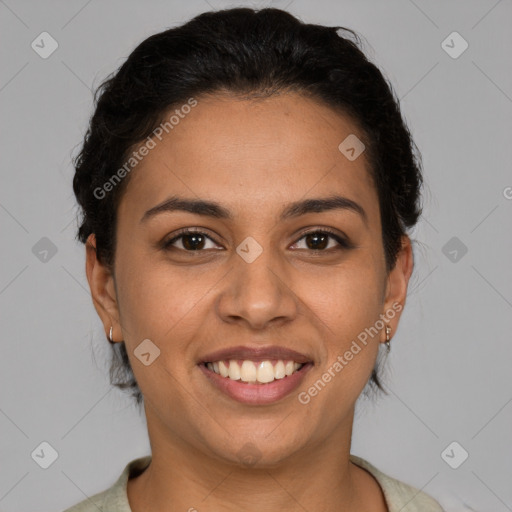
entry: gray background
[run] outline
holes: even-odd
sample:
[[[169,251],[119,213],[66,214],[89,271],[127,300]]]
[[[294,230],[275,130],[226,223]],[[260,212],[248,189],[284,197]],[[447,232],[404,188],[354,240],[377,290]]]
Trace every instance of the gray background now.
[[[74,241],[77,211],[71,185],[73,170],[70,160],[82,138],[92,109],[91,88],[118,67],[140,41],[152,34],[181,23],[202,11],[237,5],[283,7],[308,22],[351,27],[366,38],[366,51],[393,83],[425,163],[425,216],[411,235],[416,239],[416,266],[402,323],[393,341],[385,375],[391,394],[376,403],[360,402],[357,412],[352,452],[366,458],[382,470],[435,496],[448,511],[470,510],[500,512],[512,510],[512,387],[511,383],[512,279],[512,199],[512,76],[510,65],[512,6],[511,1],[304,1],[300,0],[231,4],[222,0],[167,1],[0,1],[1,61],[0,98],[1,162],[0,221],[2,242],[0,280],[2,340],[0,406],[0,511],[59,511],[113,484],[129,460],[150,453],[144,419],[129,398],[108,384],[109,347],[91,301],[84,269],[84,247]],[[43,30],[50,33],[60,46],[45,60],[30,47]],[[458,469],[452,469],[440,455],[454,440],[470,454]],[[450,57],[440,44],[455,30],[470,44],[458,58]],[[44,470],[30,456],[46,440],[58,453],[58,459]],[[41,254],[45,236],[55,245],[56,253]],[[459,447],[450,454],[455,463],[462,453]],[[461,42],[448,43],[458,51]]]

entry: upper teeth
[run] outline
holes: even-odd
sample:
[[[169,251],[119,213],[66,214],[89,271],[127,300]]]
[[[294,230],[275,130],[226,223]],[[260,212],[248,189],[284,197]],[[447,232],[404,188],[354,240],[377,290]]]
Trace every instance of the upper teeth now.
[[[250,360],[243,360],[241,365],[237,360],[230,360],[226,362],[222,361],[210,362],[206,365],[208,369],[224,377],[249,383],[259,382],[260,383],[268,383],[277,379],[281,379],[292,374],[303,366],[300,362],[278,360],[274,365],[270,360],[254,362]]]

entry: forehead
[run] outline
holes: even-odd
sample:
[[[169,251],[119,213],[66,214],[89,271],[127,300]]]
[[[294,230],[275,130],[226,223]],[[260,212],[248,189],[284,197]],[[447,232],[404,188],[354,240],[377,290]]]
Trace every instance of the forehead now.
[[[212,199],[237,209],[242,208],[262,212],[262,208],[298,200],[302,198],[325,196],[337,192],[364,205],[369,217],[378,213],[376,206],[377,196],[371,180],[364,151],[355,159],[346,158],[352,154],[340,151],[339,144],[346,140],[352,143],[363,138],[357,127],[350,119],[315,101],[295,93],[288,93],[264,99],[244,100],[219,95],[197,98],[197,105],[179,117],[175,116],[172,128],[159,139],[153,138],[155,145],[132,171],[129,184],[120,206],[129,202],[131,210],[144,211],[173,194]],[[174,109],[163,117],[168,120]]]

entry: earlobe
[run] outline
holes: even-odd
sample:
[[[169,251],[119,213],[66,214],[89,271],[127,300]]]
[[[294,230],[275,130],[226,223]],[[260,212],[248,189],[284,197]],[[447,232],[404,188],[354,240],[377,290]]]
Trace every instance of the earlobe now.
[[[86,242],[86,272],[89,285],[94,306],[104,326],[105,332],[109,333],[111,325],[116,331],[116,325],[119,324],[119,314],[113,276],[111,270],[99,261],[97,257],[95,234],[90,234]]]

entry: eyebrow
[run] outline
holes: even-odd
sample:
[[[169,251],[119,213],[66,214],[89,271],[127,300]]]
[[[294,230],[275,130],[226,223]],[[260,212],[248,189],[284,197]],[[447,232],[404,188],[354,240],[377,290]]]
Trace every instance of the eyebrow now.
[[[230,211],[218,203],[213,201],[198,199],[189,199],[176,196],[173,196],[146,211],[140,221],[145,222],[159,214],[167,212],[182,211],[215,218],[233,220],[235,216]],[[282,212],[280,216],[280,220],[285,220],[298,217],[310,213],[319,213],[334,210],[348,210],[357,213],[367,225],[368,221],[366,212],[360,204],[348,198],[337,195],[333,195],[325,198],[312,198],[290,203]]]

